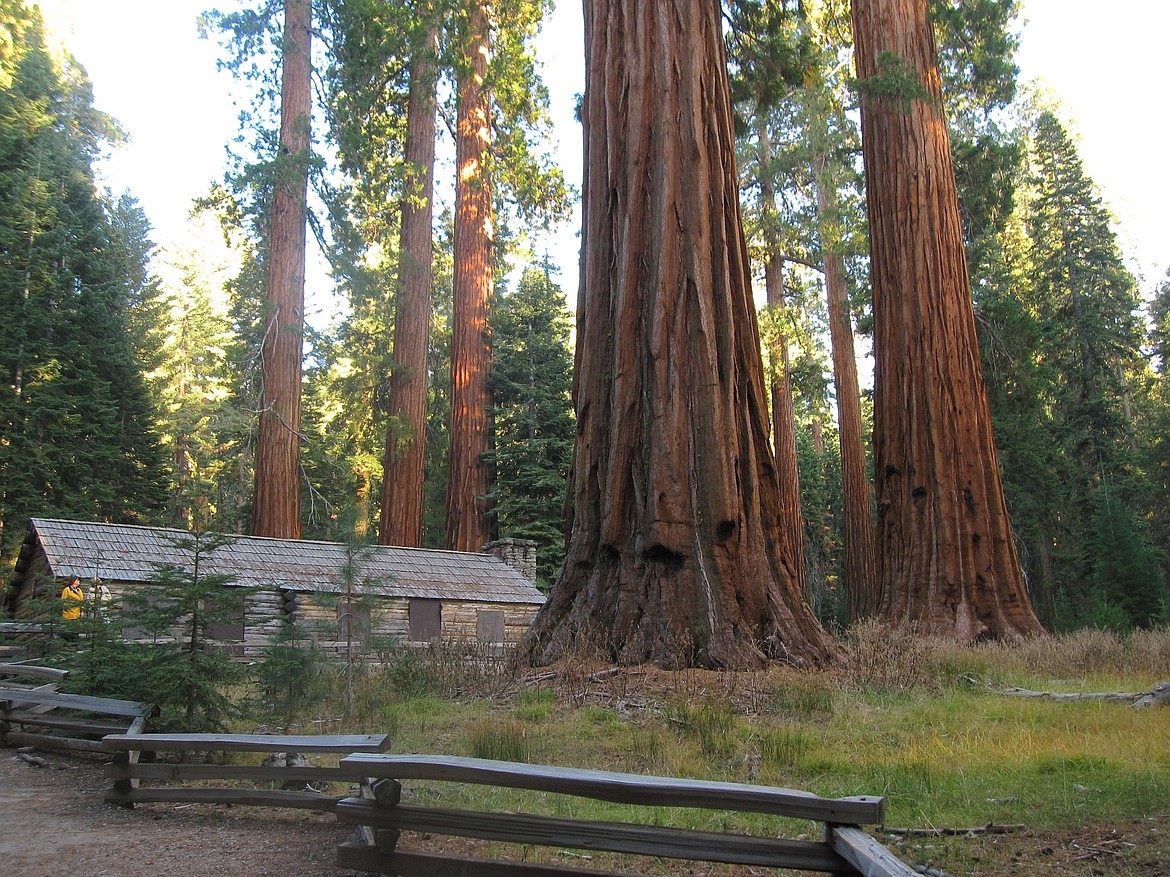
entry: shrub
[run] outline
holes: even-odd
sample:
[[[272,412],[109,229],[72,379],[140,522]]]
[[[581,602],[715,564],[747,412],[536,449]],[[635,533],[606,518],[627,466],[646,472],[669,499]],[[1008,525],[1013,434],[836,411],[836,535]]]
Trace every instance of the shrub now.
[[[263,709],[286,728],[291,725],[295,717],[304,714],[306,710],[321,703],[329,694],[328,666],[324,655],[312,640],[302,635],[300,625],[292,623],[283,625],[271,641],[257,669],[257,678],[261,694]]]
[[[850,627],[846,636],[845,646],[848,657],[847,678],[852,685],[860,688],[883,691],[936,686],[938,681],[931,667],[929,642],[912,631],[895,628],[875,620],[866,620]]]

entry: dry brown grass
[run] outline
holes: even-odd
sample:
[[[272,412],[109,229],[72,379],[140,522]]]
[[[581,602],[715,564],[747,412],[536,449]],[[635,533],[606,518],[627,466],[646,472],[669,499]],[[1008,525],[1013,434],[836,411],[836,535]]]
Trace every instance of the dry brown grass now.
[[[872,620],[851,627],[844,638],[848,661],[841,678],[847,687],[882,691],[918,689],[935,690],[954,684],[963,674],[1021,683],[1029,679],[1081,682],[1118,680],[1147,685],[1160,678],[1170,678],[1170,629],[1141,630],[1125,636],[1109,631],[1086,629],[1064,634],[1037,637],[1021,641],[994,641],[966,644],[921,635],[912,630],[896,629]]]

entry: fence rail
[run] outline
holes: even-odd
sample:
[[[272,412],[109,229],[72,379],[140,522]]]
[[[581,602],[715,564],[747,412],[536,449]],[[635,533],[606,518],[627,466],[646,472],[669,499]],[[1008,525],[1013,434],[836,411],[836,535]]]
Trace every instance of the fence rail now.
[[[6,680],[0,687],[0,745],[29,745],[47,748],[92,752],[103,752],[100,737],[112,733],[141,731],[153,709],[150,704],[131,701],[61,693],[56,690],[55,681],[34,687],[11,682],[6,677],[19,676],[36,679],[63,679],[68,671],[22,664],[0,664],[0,676]]]
[[[681,859],[883,877],[908,877],[915,873],[858,826],[879,823],[885,810],[882,798],[870,796],[830,799],[795,790],[752,785],[656,777],[466,758],[353,754],[341,760],[341,769],[366,780],[371,793],[342,800],[335,811],[339,821],[364,827],[368,841],[340,844],[337,865],[405,877],[444,874],[487,877],[508,873],[540,875],[600,874],[614,877],[615,872],[449,856],[396,849],[400,833],[406,830],[508,843]],[[653,824],[556,817],[517,812],[456,809],[401,802],[402,780],[446,781],[560,794],[648,807],[686,807],[817,820],[825,825],[824,840],[814,841],[685,829]]]
[[[349,781],[352,776],[336,767],[302,764],[287,756],[311,753],[378,753],[390,746],[388,735],[259,735],[237,734],[127,734],[109,735],[102,740],[102,749],[114,753],[114,762],[106,766],[106,776],[114,781],[104,797],[107,801],[132,808],[137,803],[161,802],[208,803],[297,808],[331,812],[340,798],[304,788],[305,784]],[[271,757],[282,753],[286,758],[259,765],[236,765],[197,763],[152,763],[156,752],[263,753]],[[218,781],[237,783],[264,781],[300,788],[260,788],[236,786],[182,786],[175,783]],[[167,784],[142,786],[143,780]]]

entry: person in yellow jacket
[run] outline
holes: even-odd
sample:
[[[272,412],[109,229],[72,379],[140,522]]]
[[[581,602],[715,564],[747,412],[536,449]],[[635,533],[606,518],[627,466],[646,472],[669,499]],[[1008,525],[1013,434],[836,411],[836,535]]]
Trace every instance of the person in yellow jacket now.
[[[62,618],[66,621],[71,621],[81,619],[85,599],[78,575],[73,575],[61,593],[62,609]]]

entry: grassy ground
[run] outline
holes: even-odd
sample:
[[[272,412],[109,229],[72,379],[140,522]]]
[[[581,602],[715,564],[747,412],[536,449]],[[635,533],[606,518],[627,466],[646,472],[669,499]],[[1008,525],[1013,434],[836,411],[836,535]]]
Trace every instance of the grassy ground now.
[[[1170,708],[1133,709],[1126,703],[1102,701],[1064,702],[1008,696],[1005,687],[1071,692],[1141,692],[1170,675],[1170,632],[1145,633],[1126,639],[1093,631],[1011,647],[992,644],[967,648],[899,635],[875,626],[853,631],[848,639],[849,665],[833,673],[807,674],[780,667],[759,673],[666,672],[645,668],[612,669],[586,655],[556,668],[517,674],[484,662],[451,661],[448,655],[411,656],[402,663],[360,676],[350,719],[329,706],[290,730],[391,732],[394,752],[428,752],[788,786],[832,797],[880,793],[887,801],[886,828],[914,829],[919,835],[882,835],[906,860],[957,875],[1026,873],[1148,875],[1164,873],[1170,857]],[[551,796],[526,801],[509,792],[436,786],[413,789],[419,800],[453,802],[473,796],[480,805],[611,819],[632,818],[623,807]],[[812,823],[657,811],[651,817],[682,826],[729,827],[797,836],[815,833]],[[923,830],[988,826],[1013,826],[1008,834],[930,837]]]

